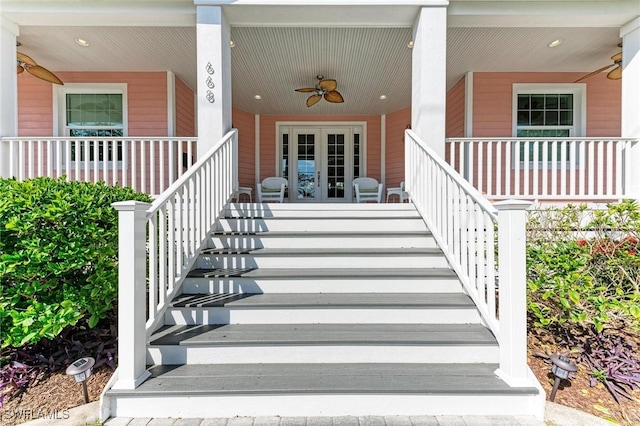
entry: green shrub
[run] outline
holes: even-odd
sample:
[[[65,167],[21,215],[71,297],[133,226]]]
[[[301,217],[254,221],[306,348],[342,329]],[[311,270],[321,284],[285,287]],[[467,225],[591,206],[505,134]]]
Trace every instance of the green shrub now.
[[[568,323],[584,326],[592,324],[599,333],[606,327],[614,327],[624,323],[635,328],[640,326],[639,290],[640,278],[640,209],[635,202],[629,200],[621,203],[608,205],[607,210],[590,212],[583,206],[545,209],[532,212],[528,225],[527,268],[528,296],[528,308],[537,326]]]
[[[113,202],[127,200],[151,201],[149,197],[126,188],[114,187],[99,183],[67,182],[63,179],[39,178],[20,182],[12,179],[0,179],[0,293],[0,333],[1,347],[17,347],[37,342],[42,338],[53,338],[66,327],[75,324],[80,318],[86,318],[92,327],[112,309],[117,296],[117,213],[111,206]]]

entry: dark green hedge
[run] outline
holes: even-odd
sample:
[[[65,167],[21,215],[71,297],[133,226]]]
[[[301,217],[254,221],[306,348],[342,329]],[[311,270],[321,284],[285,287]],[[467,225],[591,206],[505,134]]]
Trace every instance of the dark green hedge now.
[[[38,178],[25,181],[0,178],[0,335],[1,347],[17,347],[37,342],[42,338],[53,338],[65,328],[84,317],[92,327],[114,307],[117,295],[117,212],[111,206],[112,202],[128,200],[151,201],[146,194],[137,193],[128,188],[113,187],[101,183],[67,182],[63,179]]]

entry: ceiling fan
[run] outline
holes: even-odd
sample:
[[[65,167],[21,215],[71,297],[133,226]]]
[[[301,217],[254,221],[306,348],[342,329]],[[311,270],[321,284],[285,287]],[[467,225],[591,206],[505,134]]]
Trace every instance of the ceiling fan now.
[[[619,80],[622,76],[622,51],[610,57],[613,63],[598,69],[583,76],[574,82],[576,83],[580,82],[598,74],[607,70],[613,67],[607,74],[607,78],[611,80]]]
[[[19,74],[25,71],[25,70],[34,76],[45,81],[55,84],[62,85],[64,84],[56,75],[47,69],[43,67],[38,65],[33,59],[26,55],[20,52],[17,52],[17,73]],[[19,42],[17,46],[20,46]]]
[[[344,99],[340,93],[335,90],[337,87],[337,82],[333,79],[326,79],[321,75],[317,75],[318,83],[312,88],[300,88],[295,90],[304,93],[314,93],[307,99],[306,104],[308,108],[314,105],[324,97],[325,100],[332,103],[343,103]]]

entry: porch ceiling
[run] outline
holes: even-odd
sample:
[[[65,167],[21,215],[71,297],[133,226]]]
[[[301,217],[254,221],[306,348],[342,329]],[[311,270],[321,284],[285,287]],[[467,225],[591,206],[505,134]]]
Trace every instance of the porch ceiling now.
[[[411,106],[411,51],[406,46],[412,35],[406,16],[398,14],[396,27],[345,26],[341,27],[252,26],[250,22],[233,22],[232,35],[235,46],[232,50],[233,102],[236,107],[258,114],[383,114]],[[171,70],[195,90],[196,84],[196,32],[193,24],[181,26],[59,26],[21,25],[18,39],[22,44],[20,51],[31,56],[40,64],[54,71],[116,71]],[[486,27],[465,25],[448,29],[447,62],[447,86],[450,87],[468,71],[528,71],[587,72],[610,63],[610,56],[618,51],[619,27]],[[311,108],[305,107],[306,94],[298,93],[293,89],[313,86],[317,73],[338,80],[338,89],[345,98],[345,104],[330,104],[323,101]],[[85,49],[73,42],[76,37],[88,40],[91,46]],[[565,40],[559,47],[551,49],[546,45],[557,37]],[[388,97],[383,102],[379,98],[382,94]],[[258,101],[253,98],[258,94],[263,98]]]

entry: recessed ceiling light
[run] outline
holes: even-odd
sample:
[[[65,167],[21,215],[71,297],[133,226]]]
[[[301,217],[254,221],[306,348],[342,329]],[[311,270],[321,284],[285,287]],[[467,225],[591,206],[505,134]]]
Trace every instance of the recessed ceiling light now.
[[[87,40],[80,38],[75,38],[75,42],[79,45],[84,47],[88,47],[90,44]]]
[[[380,95],[379,98],[380,100],[384,100],[388,98],[387,97],[386,95]]]
[[[230,40],[230,46],[231,48],[235,47],[236,44],[235,43],[233,40]]]
[[[548,47],[553,48],[558,46],[563,43],[563,39],[558,39],[551,41],[548,45]]]
[[[414,45],[414,41],[412,40],[410,40],[407,44],[407,48],[412,49]]]
[[[253,97],[257,100],[261,100],[262,99],[261,95],[257,94]]]

